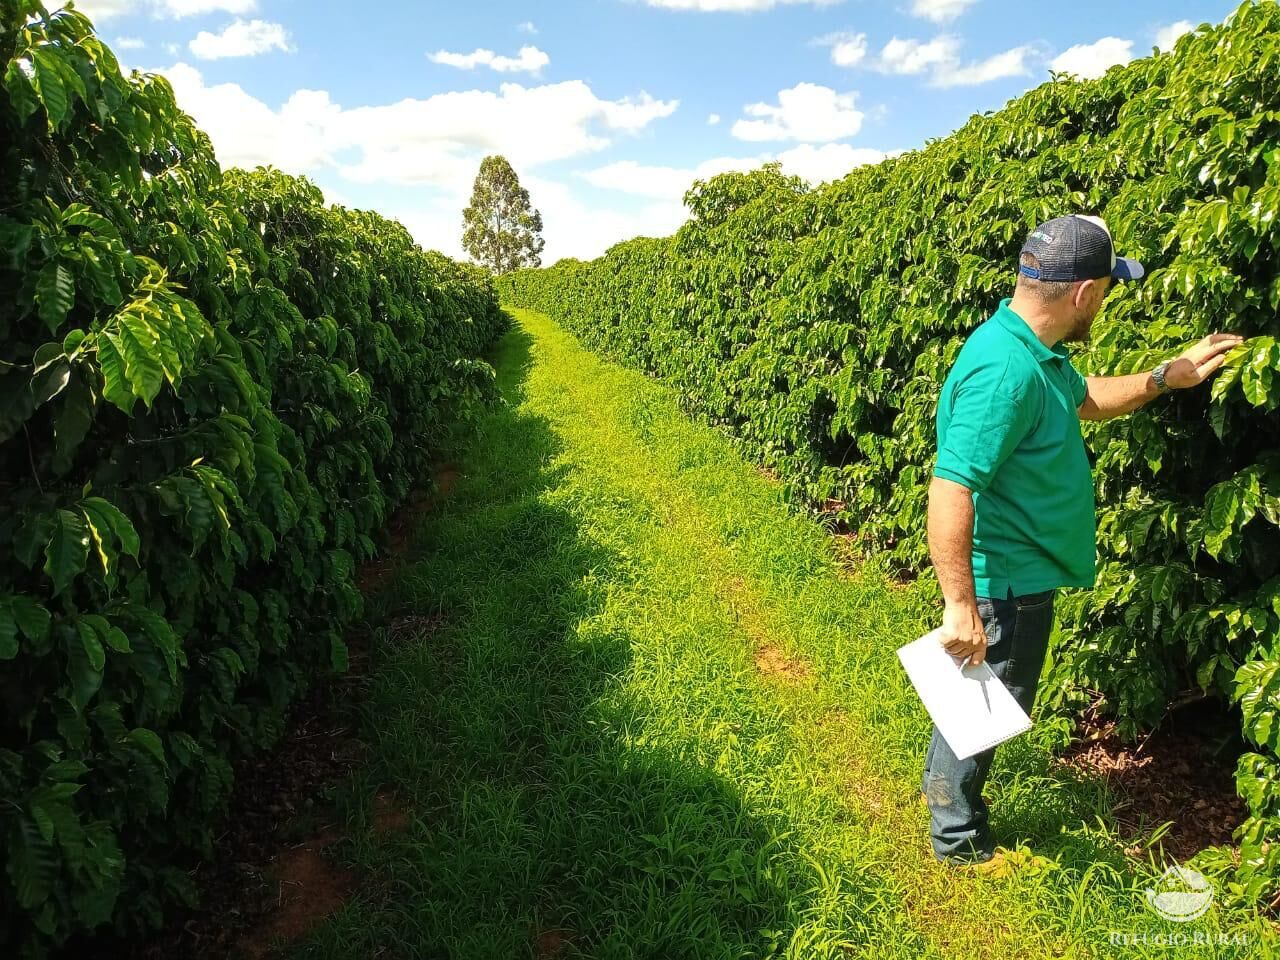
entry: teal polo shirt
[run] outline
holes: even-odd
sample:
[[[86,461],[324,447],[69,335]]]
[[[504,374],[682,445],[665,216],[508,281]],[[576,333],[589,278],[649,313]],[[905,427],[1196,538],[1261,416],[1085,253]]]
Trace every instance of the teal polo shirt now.
[[[1073,367],[1061,342],[1047,348],[1004,298],[996,312],[968,337],[942,386],[936,414],[937,452],[934,475],[962,484],[974,492],[973,571],[977,596],[1001,598],[1068,586],[1092,587],[1095,573],[1095,515],[1091,470],[1080,429],[1078,408],[1086,396],[1085,378]]]

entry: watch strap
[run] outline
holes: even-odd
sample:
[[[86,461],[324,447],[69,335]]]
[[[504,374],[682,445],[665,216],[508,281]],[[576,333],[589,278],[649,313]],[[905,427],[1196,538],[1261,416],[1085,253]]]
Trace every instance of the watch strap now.
[[[1151,374],[1152,378],[1160,392],[1167,392],[1170,388],[1166,381],[1165,375],[1171,361],[1164,361],[1156,366]]]

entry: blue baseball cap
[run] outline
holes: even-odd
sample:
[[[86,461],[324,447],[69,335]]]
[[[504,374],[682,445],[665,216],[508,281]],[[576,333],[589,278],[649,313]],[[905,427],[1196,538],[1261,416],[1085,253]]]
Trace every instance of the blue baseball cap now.
[[[1146,274],[1143,265],[1133,258],[1116,257],[1110,230],[1100,217],[1075,214],[1053,219],[1039,225],[1028,236],[1020,252],[1032,253],[1040,263],[1039,269],[1019,264],[1019,272],[1031,278],[1050,282],[1095,279],[1109,276],[1116,280],[1137,280]]]

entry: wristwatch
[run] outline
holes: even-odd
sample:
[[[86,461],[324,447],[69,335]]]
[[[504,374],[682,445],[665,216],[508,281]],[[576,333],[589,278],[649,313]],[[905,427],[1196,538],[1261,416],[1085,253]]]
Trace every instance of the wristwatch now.
[[[1167,392],[1170,388],[1165,379],[1166,372],[1172,361],[1164,361],[1155,367],[1151,373],[1152,379],[1161,393]]]

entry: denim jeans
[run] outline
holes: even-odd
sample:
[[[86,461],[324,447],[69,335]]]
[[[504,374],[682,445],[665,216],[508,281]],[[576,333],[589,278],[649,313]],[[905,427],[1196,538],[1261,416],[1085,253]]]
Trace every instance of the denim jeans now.
[[[997,746],[962,760],[957,758],[935,726],[925,759],[922,787],[930,811],[932,844],[935,857],[941,862],[968,862],[988,859],[996,846],[988,825],[988,808],[982,792]],[[988,639],[986,661],[1027,714],[1031,713],[1053,623],[1055,590],[1002,598],[978,597],[977,602]]]

